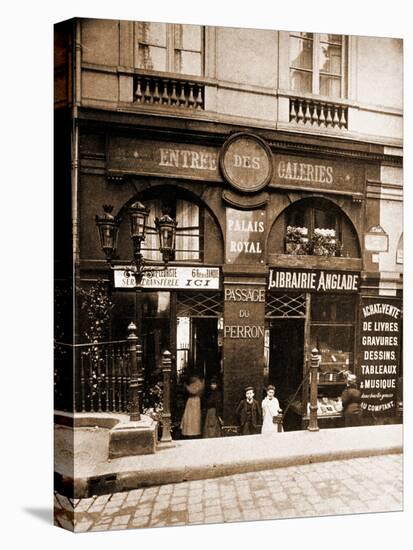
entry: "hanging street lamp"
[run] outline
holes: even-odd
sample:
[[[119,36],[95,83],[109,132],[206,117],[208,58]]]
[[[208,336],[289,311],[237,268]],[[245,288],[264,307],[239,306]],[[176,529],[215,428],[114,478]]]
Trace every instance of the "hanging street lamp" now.
[[[150,210],[137,200],[126,210],[129,217],[130,235],[133,246],[133,255],[129,266],[114,265],[113,260],[116,252],[119,227],[121,219],[117,216],[112,216],[113,206],[103,205],[104,214],[95,218],[102,250],[105,254],[106,260],[112,270],[121,269],[134,276],[136,284],[136,292],[141,292],[141,284],[144,274],[150,272],[158,272],[166,269],[169,261],[174,258],[177,221],[165,213],[159,218],[155,218],[155,226],[158,232],[159,244],[159,249],[162,255],[163,265],[147,265],[140,248],[145,237]],[[141,325],[142,311],[138,312],[137,326],[132,323],[128,326],[130,333],[128,337],[130,358],[129,410],[130,420],[134,422],[140,421],[140,396],[143,380],[141,334]],[[141,298],[137,298],[137,303],[142,304]]]

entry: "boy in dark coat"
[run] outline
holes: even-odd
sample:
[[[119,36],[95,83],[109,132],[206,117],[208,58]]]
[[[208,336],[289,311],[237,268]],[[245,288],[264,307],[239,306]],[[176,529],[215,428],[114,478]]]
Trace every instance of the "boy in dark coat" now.
[[[260,405],[254,398],[254,388],[251,386],[247,386],[244,390],[246,398],[241,400],[236,410],[236,414],[239,423],[241,435],[250,435],[259,433],[262,420],[262,414]]]

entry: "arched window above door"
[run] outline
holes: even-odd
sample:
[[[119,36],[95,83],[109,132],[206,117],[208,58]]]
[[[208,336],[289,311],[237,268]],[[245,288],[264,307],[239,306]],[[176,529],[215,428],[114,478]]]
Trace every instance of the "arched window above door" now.
[[[341,256],[356,258],[360,258],[360,248],[357,234],[351,221],[338,206],[328,200],[321,197],[300,200],[292,204],[283,211],[274,223],[269,236],[268,247],[270,253],[283,254],[314,255]]]
[[[211,210],[195,195],[181,188],[170,185],[150,187],[139,196],[132,199],[125,204],[122,210],[125,214],[130,203],[137,199],[150,209],[145,238],[141,245],[141,250],[144,257],[147,261],[161,262],[162,258],[159,249],[159,241],[154,219],[166,213],[177,220],[175,254],[171,260],[174,262],[220,264],[224,262],[223,239],[220,227]],[[118,261],[129,261],[132,252],[128,216],[122,213],[118,239]],[[204,238],[208,234],[208,239]]]
[[[150,209],[150,214],[148,220],[148,226],[145,240],[142,244],[142,251],[145,258],[152,260],[162,260],[159,248],[157,231],[155,227],[155,217],[161,217],[165,211],[177,221],[175,255],[174,260],[179,261],[203,261],[203,210],[197,204],[181,198],[174,198],[166,200],[156,198],[144,201],[145,206]]]

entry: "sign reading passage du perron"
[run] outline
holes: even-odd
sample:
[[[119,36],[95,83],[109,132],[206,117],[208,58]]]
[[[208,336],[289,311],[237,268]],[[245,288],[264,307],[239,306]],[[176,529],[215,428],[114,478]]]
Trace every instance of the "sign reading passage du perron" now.
[[[364,297],[361,302],[360,321],[360,389],[362,393],[362,399],[361,408],[367,413],[373,414],[391,412],[397,406],[397,389],[399,372],[400,352],[400,329],[401,311],[393,300],[380,297]]]

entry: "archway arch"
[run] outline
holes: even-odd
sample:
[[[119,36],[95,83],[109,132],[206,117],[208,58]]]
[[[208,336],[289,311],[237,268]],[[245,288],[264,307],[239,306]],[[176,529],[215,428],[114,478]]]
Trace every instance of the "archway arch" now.
[[[361,258],[361,250],[359,238],[353,223],[346,213],[334,202],[323,197],[308,197],[297,200],[284,209],[274,221],[269,232],[267,243],[267,250],[269,254],[283,254],[287,253],[286,246],[286,239],[287,227],[294,228],[305,228],[308,239],[311,239],[316,229],[324,229],[333,230],[335,238],[342,244],[341,250],[337,247],[337,254],[346,257],[357,258]]]
[[[126,213],[128,208],[134,201],[139,200],[150,209],[145,240],[142,244],[142,252],[145,258],[154,261],[161,261],[161,256],[158,250],[157,238],[154,220],[166,211],[177,220],[176,253],[173,261],[189,263],[222,264],[224,259],[223,237],[221,228],[215,215],[208,205],[195,194],[177,185],[164,184],[149,187],[135,195],[124,204],[119,211],[118,215],[121,220],[119,228],[118,244],[117,248],[119,259],[126,261],[130,260],[132,247],[129,235],[129,221]]]

